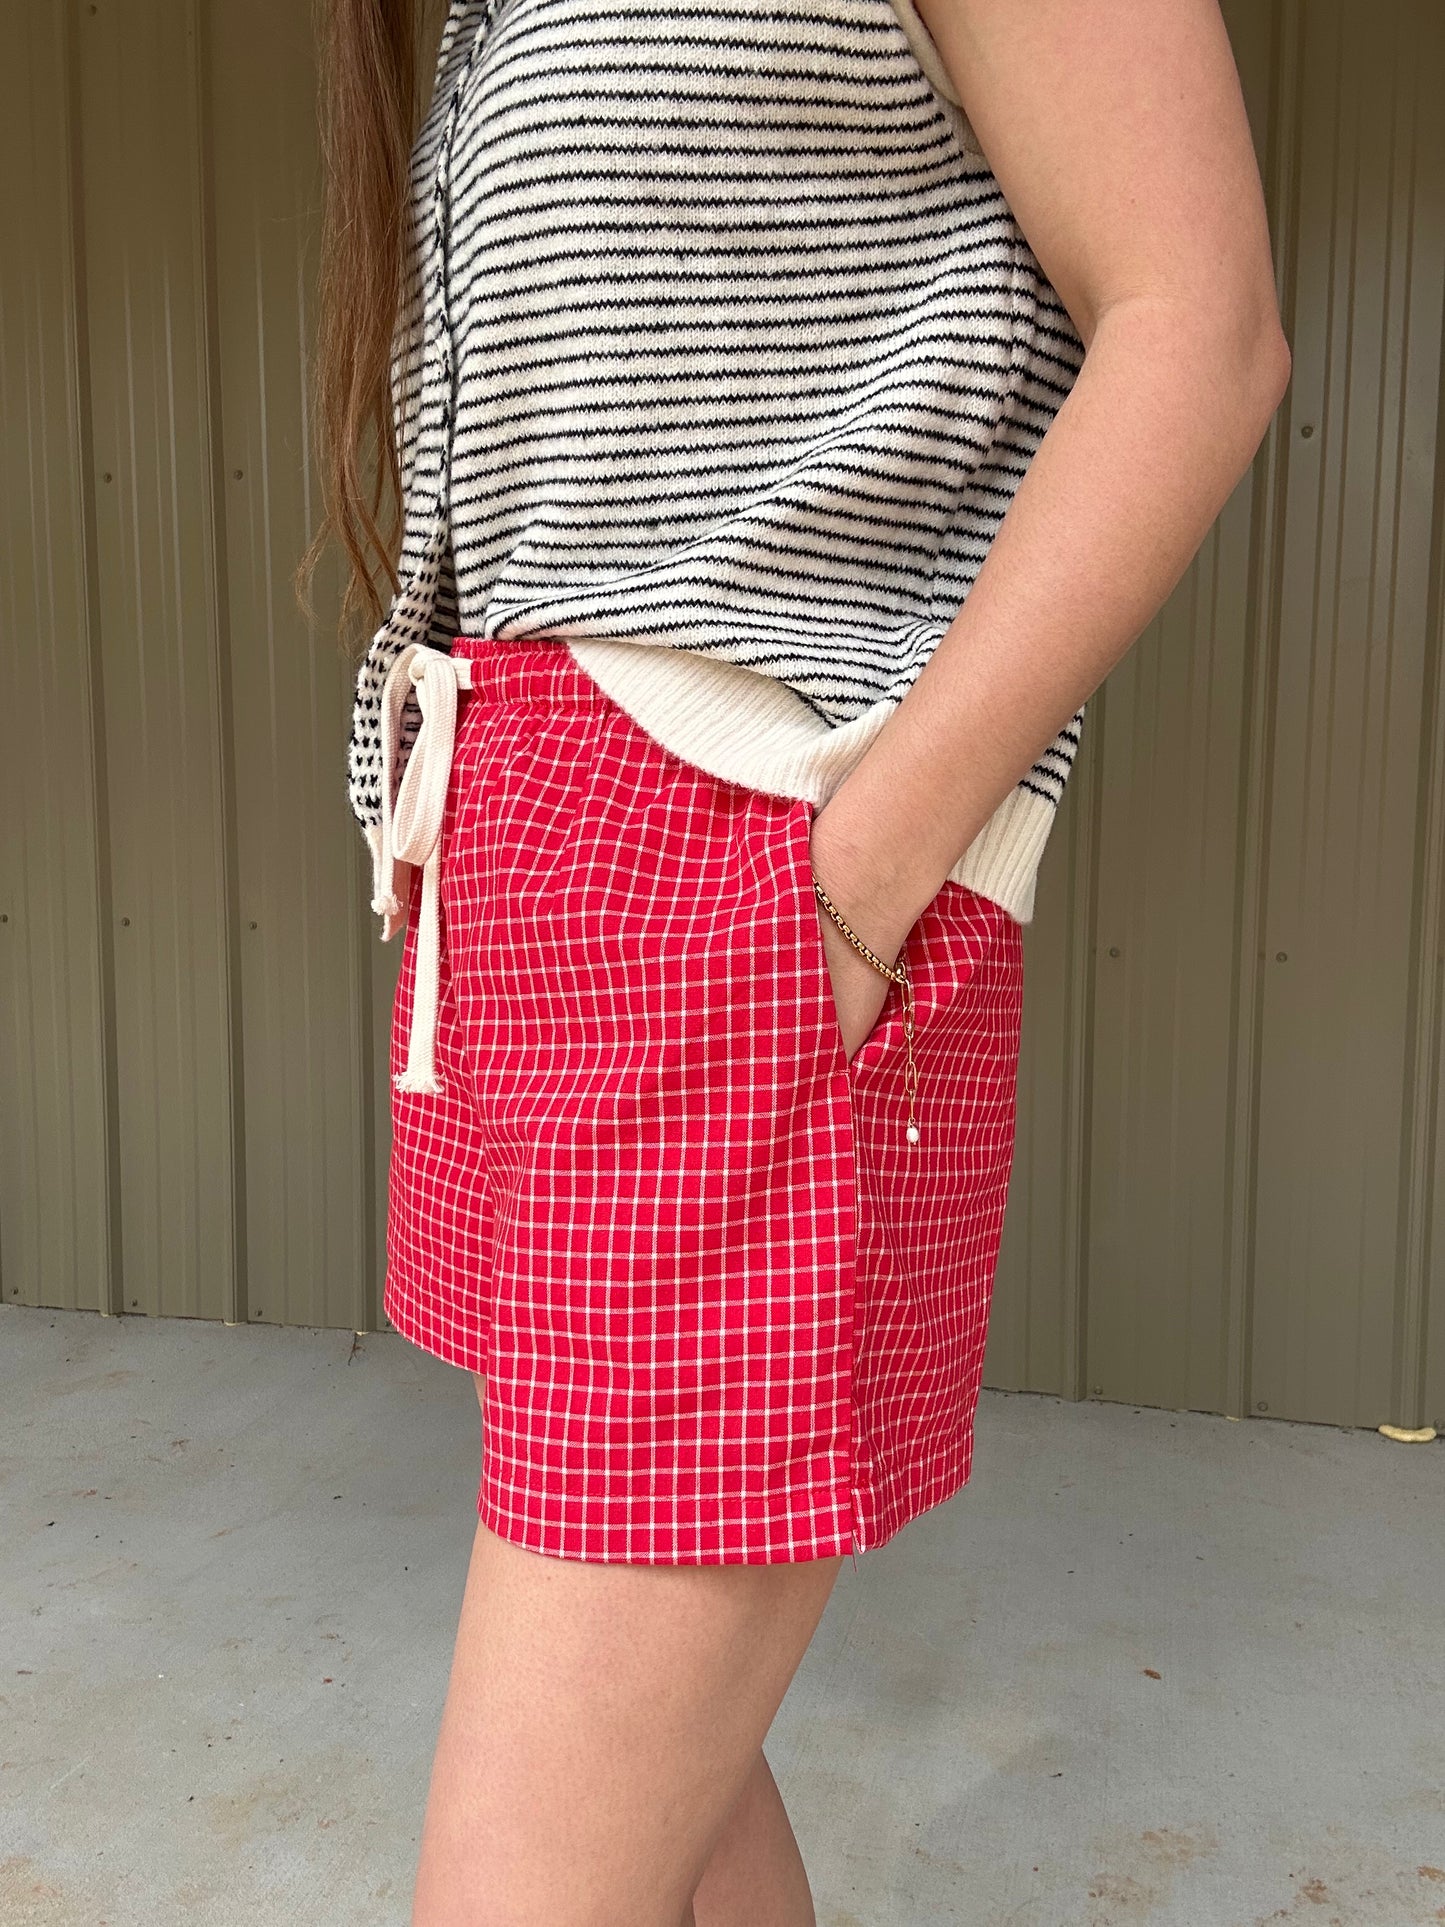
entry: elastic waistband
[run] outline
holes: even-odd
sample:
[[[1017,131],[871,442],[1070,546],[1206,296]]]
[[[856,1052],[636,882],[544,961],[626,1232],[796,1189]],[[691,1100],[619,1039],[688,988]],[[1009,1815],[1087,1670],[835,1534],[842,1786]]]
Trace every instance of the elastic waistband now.
[[[611,706],[613,699],[583,670],[562,639],[550,637],[520,639],[460,636],[453,641],[449,654],[454,662],[467,661],[470,667],[469,693],[491,703],[541,703],[572,708]]]

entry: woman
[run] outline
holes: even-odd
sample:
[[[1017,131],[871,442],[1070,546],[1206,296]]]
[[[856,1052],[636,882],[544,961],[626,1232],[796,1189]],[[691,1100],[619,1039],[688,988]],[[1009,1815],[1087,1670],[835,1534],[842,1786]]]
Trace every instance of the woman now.
[[[965,1484],[1013,1139],[1024,922],[1092,692],[1160,607],[1254,455],[1288,378],[1257,167],[1217,0],[781,0],[627,6],[611,0],[451,0],[425,108],[414,113],[421,11],[404,0],[329,0],[324,101],[330,175],[319,392],[331,474],[328,526],[351,555],[354,603],[382,618],[359,670],[349,772],[386,937],[405,931],[394,1013],[387,1313],[409,1339],[475,1375],[484,1420],[478,1527],[422,1835],[415,1921],[791,1927],[814,1920],[808,1878],[761,1744],[847,1555],[876,1547]],[[358,480],[374,430],[399,529]]]

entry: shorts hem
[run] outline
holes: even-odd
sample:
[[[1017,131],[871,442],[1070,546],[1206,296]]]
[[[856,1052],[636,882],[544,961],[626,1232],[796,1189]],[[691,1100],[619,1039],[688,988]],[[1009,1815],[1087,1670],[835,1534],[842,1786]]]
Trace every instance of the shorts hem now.
[[[469,1333],[459,1340],[440,1337],[412,1312],[418,1296],[394,1283],[394,1274],[389,1271],[383,1294],[382,1310],[396,1333],[421,1351],[460,1370],[486,1374],[488,1345],[485,1332],[479,1336]]]
[[[713,1523],[706,1537],[691,1545],[673,1544],[649,1548],[632,1543],[647,1534],[622,1526],[600,1528],[594,1523],[583,1526],[560,1521],[520,1520],[490,1497],[484,1480],[477,1496],[477,1517],[495,1535],[520,1548],[543,1556],[593,1564],[627,1564],[668,1566],[769,1565],[807,1563],[830,1557],[846,1557],[855,1547],[851,1526],[794,1536],[790,1544],[786,1518],[805,1520],[810,1512],[825,1518],[835,1509],[832,1487],[801,1495],[793,1511],[780,1515],[776,1505],[764,1512],[746,1511]]]

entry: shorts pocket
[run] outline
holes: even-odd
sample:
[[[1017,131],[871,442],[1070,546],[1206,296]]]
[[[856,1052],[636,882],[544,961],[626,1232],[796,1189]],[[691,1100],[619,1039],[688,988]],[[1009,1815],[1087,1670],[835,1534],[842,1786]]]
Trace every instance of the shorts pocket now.
[[[1009,913],[999,904],[959,882],[946,879],[905,936],[899,955],[910,972],[914,1015],[914,1052],[921,1071],[925,1058],[944,1043],[954,1026],[949,1018],[961,1015],[960,998]],[[834,999],[822,921],[826,914],[814,894],[810,839],[818,804],[799,798],[789,820],[793,872],[802,897],[808,950],[807,966],[821,981],[822,1001],[829,1015],[840,1059],[846,1049]],[[854,1082],[903,1056],[904,1028],[901,988],[890,980],[877,1020],[845,1065]]]
[[[805,985],[815,991],[815,1002],[838,1065],[851,1071],[853,1061],[845,1057],[846,1046],[836,1005],[824,941],[821,919],[824,913],[814,894],[810,846],[811,825],[818,807],[809,799],[794,799],[786,815],[787,849],[786,871],[796,897],[801,946],[800,967]]]

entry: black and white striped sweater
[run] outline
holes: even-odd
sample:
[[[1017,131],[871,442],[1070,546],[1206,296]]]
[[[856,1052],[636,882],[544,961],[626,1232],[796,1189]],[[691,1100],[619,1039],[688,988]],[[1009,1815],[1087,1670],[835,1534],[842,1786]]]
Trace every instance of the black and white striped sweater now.
[[[962,604],[1015,488],[1083,360],[1081,339],[1018,227],[911,0],[451,0],[430,108],[414,150],[412,271],[394,364],[405,501],[402,586],[358,673],[349,760],[351,803],[377,857],[381,817],[380,686],[398,649],[416,639],[445,649],[456,634],[554,638],[656,738],[690,761],[753,787],[826,801],[904,695]],[[1036,870],[1080,739],[1082,708],[995,814],[951,874],[1030,920]],[[396,775],[413,741],[408,706]]]

